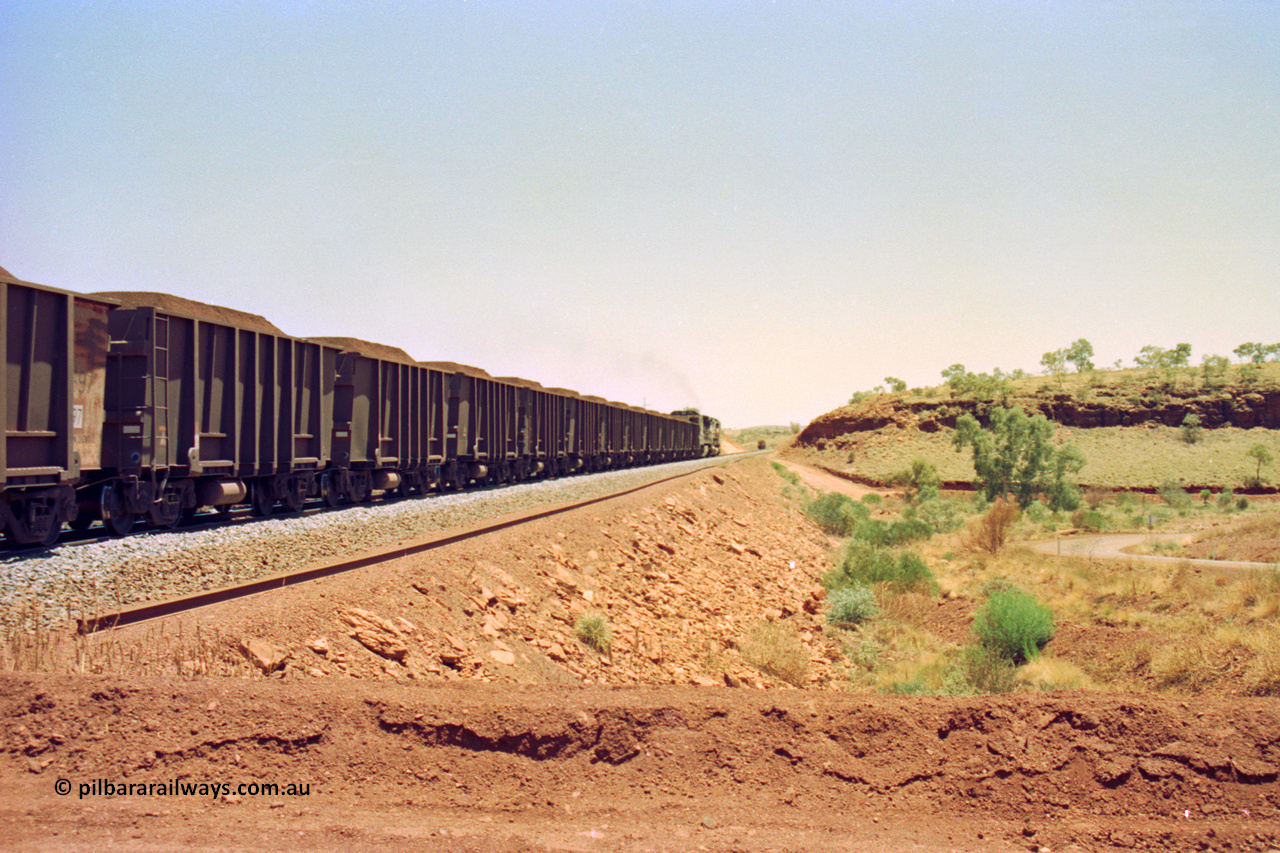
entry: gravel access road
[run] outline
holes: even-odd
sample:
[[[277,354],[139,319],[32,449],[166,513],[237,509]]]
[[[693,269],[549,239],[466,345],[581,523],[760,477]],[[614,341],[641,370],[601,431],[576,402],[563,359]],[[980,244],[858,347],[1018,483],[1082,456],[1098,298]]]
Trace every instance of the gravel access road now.
[[[437,532],[480,523],[485,520],[546,505],[580,501],[612,494],[665,478],[725,463],[732,455],[450,494],[433,494],[422,498],[356,506],[295,517],[273,517],[239,525],[146,534],[88,544],[59,546],[47,551],[14,555],[0,561],[0,625],[11,628],[50,627],[139,602],[159,600],[238,583],[341,556],[389,546]]]
[[[1043,553],[1092,559],[1122,560],[1133,561],[1137,560],[1168,565],[1189,565],[1195,568],[1238,571],[1263,570],[1276,570],[1276,564],[1255,562],[1205,559],[1160,555],[1130,553],[1126,549],[1145,543],[1158,541],[1181,542],[1189,540],[1192,534],[1184,533],[1118,533],[1114,534],[1095,534],[1026,543],[1033,549]]]

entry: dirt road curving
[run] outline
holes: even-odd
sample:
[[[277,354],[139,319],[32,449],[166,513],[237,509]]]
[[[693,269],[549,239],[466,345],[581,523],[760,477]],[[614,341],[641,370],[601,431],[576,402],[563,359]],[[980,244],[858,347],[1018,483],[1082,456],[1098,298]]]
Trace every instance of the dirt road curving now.
[[[1190,540],[1191,534],[1163,533],[1154,534],[1138,533],[1118,533],[1114,534],[1093,534],[1024,543],[1035,550],[1047,554],[1105,560],[1141,561],[1164,564],[1169,566],[1188,565],[1194,568],[1218,570],[1227,572],[1274,571],[1278,566],[1273,563],[1202,559],[1160,555],[1136,554],[1127,550],[1143,544],[1157,541],[1172,542],[1185,542]]]

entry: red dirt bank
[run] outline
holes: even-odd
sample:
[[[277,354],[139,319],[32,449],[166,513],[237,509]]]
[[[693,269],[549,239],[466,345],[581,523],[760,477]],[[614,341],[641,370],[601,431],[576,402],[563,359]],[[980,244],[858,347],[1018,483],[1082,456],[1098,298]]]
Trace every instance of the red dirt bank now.
[[[3,761],[7,801],[0,809],[13,850],[67,850],[114,846],[124,849],[441,850],[966,850],[1161,849],[1268,850],[1280,841],[1280,703],[1264,700],[1183,702],[1163,697],[1116,697],[1080,694],[962,698],[859,696],[826,692],[733,690],[728,688],[503,688],[495,685],[403,686],[397,684],[93,679],[7,677],[0,681],[7,728]],[[79,785],[97,779],[125,782],[309,783],[307,797],[79,796]],[[53,792],[60,777],[73,786],[65,798]]]

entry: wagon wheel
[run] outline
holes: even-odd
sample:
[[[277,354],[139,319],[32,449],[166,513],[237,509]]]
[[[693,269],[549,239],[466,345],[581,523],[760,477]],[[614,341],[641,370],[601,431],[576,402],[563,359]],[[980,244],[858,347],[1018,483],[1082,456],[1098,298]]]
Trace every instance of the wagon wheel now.
[[[368,476],[362,473],[350,478],[350,500],[354,503],[358,503],[367,502],[372,500],[372,492],[371,483]]]
[[[264,517],[270,516],[274,510],[276,502],[275,498],[271,491],[270,482],[264,479],[260,479],[253,482],[251,486],[251,511],[255,516]]]
[[[330,508],[336,508],[342,503],[342,496],[336,486],[336,475],[332,473],[327,472],[321,475],[321,492],[322,498],[326,506]]]
[[[407,499],[421,492],[419,475],[415,472],[404,472],[401,481],[394,493],[399,499]]]
[[[147,514],[148,521],[153,528],[162,530],[171,529],[176,526],[182,515],[182,503],[179,494],[175,491],[167,489],[162,492],[160,502],[152,502]]]
[[[136,514],[126,510],[123,495],[115,485],[109,483],[104,485],[101,497],[101,515],[104,526],[109,534],[114,537],[121,537],[130,533],[137,518]]]
[[[299,478],[294,481],[285,483],[284,496],[284,505],[287,512],[296,513],[301,511],[305,503],[306,491],[306,479]]]

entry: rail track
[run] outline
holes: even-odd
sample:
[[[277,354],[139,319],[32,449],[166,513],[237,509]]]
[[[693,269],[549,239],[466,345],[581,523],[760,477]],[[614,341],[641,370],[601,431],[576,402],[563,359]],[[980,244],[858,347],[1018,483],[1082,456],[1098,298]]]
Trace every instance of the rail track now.
[[[706,468],[758,455],[767,451],[752,452],[708,459],[688,470],[585,499],[551,504],[490,519],[462,528],[442,531],[388,548],[364,551],[353,556],[328,559],[297,569],[274,573],[238,583],[157,601],[151,601],[76,619],[76,631],[82,635],[178,614],[210,605],[298,584],[386,562],[607,501],[692,475]]]

